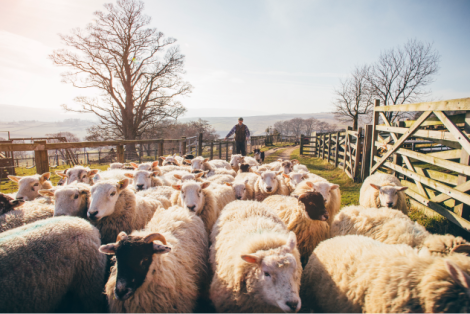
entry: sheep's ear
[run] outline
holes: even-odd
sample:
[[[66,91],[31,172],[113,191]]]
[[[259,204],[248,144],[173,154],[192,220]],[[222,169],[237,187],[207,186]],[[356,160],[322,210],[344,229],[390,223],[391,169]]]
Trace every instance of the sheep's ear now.
[[[290,161],[294,164],[292,165],[300,164],[300,162],[296,159],[294,159]]]
[[[134,174],[130,173],[125,173],[124,176],[130,178],[134,178]]]
[[[284,161],[281,159],[276,160],[279,162],[280,162]]]
[[[232,183],[226,182],[225,183],[226,185],[232,187],[233,186]]]
[[[178,174],[174,174],[174,177],[177,179],[181,180],[182,176]]]
[[[205,173],[203,172],[199,172],[201,173],[197,173],[195,176],[195,178],[199,178],[203,176]]]
[[[403,191],[409,188],[405,186],[406,187],[397,187],[396,190],[399,191]]]
[[[97,174],[93,177],[93,183],[95,183],[101,180],[102,179],[100,174],[99,173]]]
[[[39,181],[42,183],[50,178],[50,174],[51,176],[50,172],[45,172],[47,173],[43,173],[40,178]]]
[[[162,254],[167,253],[171,251],[171,247],[160,244],[154,242],[153,245],[153,253],[156,254]]]
[[[335,184],[331,184],[330,187],[330,191],[333,190],[340,188],[339,187],[339,185]]]
[[[467,255],[469,255],[470,253],[470,244],[462,244],[455,246],[451,251],[451,253],[463,253]]]
[[[283,170],[279,170],[281,171],[278,171],[276,175],[281,175],[283,172]]]
[[[203,161],[203,163],[210,161],[209,160],[209,158],[205,158]]]
[[[154,161],[152,164],[152,168],[158,168],[159,162],[160,161]]]
[[[138,168],[138,165],[136,163],[130,162],[130,165],[136,169]]]
[[[179,191],[181,190],[181,185],[172,185],[172,188]]]
[[[290,178],[289,175],[288,175],[284,173],[283,176],[285,178]]]
[[[55,171],[55,174],[61,177],[65,178],[68,176],[62,171]]]
[[[118,189],[122,190],[126,188],[127,187],[129,183],[129,179],[125,178],[127,179],[124,179],[118,182],[119,186],[118,184]]]
[[[188,159],[184,159],[184,161],[190,164],[192,163],[192,160]]]
[[[167,157],[160,156],[162,157],[160,157],[162,160],[166,160]]]
[[[127,236],[126,232],[122,231],[118,234],[116,241],[116,243],[122,240],[124,240],[128,238],[128,234]]]
[[[93,169],[89,171],[88,170],[87,177],[91,177],[95,175],[99,172],[99,169]]]
[[[41,189],[43,190],[39,190],[38,193],[43,196],[47,196],[52,197],[54,196],[54,191],[51,189]]]
[[[114,243],[111,244],[103,245],[100,246],[99,251],[102,253],[109,255],[114,255],[116,250],[116,244]]]
[[[244,182],[245,185],[248,184],[249,180],[247,178]]]
[[[175,158],[177,155],[178,154],[175,154],[171,157]]]
[[[207,175],[209,172],[209,170],[205,171],[203,171],[205,176],[207,176]]]
[[[445,261],[445,262],[447,270],[451,276],[454,281],[461,287],[466,289],[470,289],[470,276],[468,275],[464,272],[456,265],[452,262],[448,260]]]
[[[153,177],[157,177],[160,173],[159,169],[158,171],[153,171],[152,174]]]
[[[201,184],[201,188],[204,189],[208,187],[209,187],[211,182],[206,182],[208,181],[205,182]]]
[[[314,188],[314,184],[310,181],[307,181],[306,184],[308,187],[313,188]]]
[[[283,251],[286,253],[291,253],[295,248],[297,244],[296,236],[294,232],[292,231],[288,233],[290,234],[289,235],[285,245],[283,247]]]
[[[377,185],[370,183],[370,184],[374,189],[379,190],[380,190],[381,187]]]
[[[18,181],[22,178],[18,176],[8,175],[8,178],[13,181],[16,182],[20,182]]]
[[[254,264],[259,264],[261,262],[261,258],[255,254],[248,254],[246,255],[241,255],[241,258],[246,262]]]

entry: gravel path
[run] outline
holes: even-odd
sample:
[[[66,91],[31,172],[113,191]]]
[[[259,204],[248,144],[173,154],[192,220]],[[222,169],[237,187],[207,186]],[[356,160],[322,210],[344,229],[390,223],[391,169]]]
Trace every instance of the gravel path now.
[[[295,146],[289,147],[282,152],[278,157],[281,158],[286,159],[290,159],[290,156],[295,149],[299,148],[298,144],[297,146]],[[282,147],[278,147],[280,148],[271,149],[265,152],[265,158],[274,153],[278,150],[281,149],[285,149]]]

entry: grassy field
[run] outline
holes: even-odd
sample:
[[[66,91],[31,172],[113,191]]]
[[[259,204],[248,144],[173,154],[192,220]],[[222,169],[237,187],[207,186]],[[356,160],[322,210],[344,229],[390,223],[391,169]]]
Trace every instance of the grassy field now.
[[[340,168],[336,168],[323,159],[308,157],[299,155],[299,149],[296,149],[291,156],[291,159],[297,159],[308,167],[310,171],[325,178],[332,183],[339,184],[340,186],[342,197],[342,207],[352,205],[359,204],[359,194],[362,183],[354,183]],[[452,223],[445,217],[438,215],[431,217],[428,216],[416,208],[411,207],[408,216],[413,220],[424,226],[429,232],[440,234],[451,234],[462,237],[468,241],[470,241],[470,234],[464,230]]]

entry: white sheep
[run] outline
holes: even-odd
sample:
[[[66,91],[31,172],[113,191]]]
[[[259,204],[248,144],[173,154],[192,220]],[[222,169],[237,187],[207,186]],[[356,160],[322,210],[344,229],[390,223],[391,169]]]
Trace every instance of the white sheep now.
[[[244,163],[248,164],[253,167],[259,165],[257,161],[253,157],[243,156],[240,154],[232,154],[231,158],[230,163],[231,168],[235,171],[238,171],[240,167],[241,164]]]
[[[211,188],[216,198],[218,206],[221,212],[225,206],[236,199],[236,194],[234,190],[231,185],[222,184],[224,185],[216,184],[211,184],[210,188]]]
[[[298,184],[305,180],[309,178],[309,177],[307,173],[290,172],[289,174],[283,174],[284,180],[288,186],[291,193],[294,191]]]
[[[442,312],[465,313],[470,311],[470,258],[462,254],[454,254],[445,258],[432,255],[425,249],[418,253],[417,250],[403,244],[393,245],[383,243],[364,236],[350,235],[329,239],[319,244],[311,256],[302,276],[301,293],[305,311],[347,313],[437,313]]]
[[[294,195],[300,195],[307,192],[314,191],[321,193],[325,201],[325,206],[329,214],[328,223],[330,227],[336,214],[340,211],[341,203],[341,193],[339,187],[339,185],[331,183],[320,177],[319,176],[320,180],[315,180],[309,179],[300,183],[291,194]]]
[[[140,191],[135,194],[138,196],[155,198],[162,202],[163,206],[167,208],[171,206],[171,198],[172,194],[176,191],[171,187],[167,186],[160,186],[158,187],[150,188],[146,190]],[[166,201],[162,201],[163,198],[170,201],[169,205]]]
[[[162,204],[157,200],[146,197],[142,197],[136,196],[132,190],[128,188],[129,179],[125,179],[121,181],[115,180],[101,180],[96,182],[91,189],[91,193],[90,204],[88,208],[87,216],[90,220],[100,231],[103,243],[109,243],[115,240],[120,231],[130,232],[144,228],[153,216],[157,209],[162,208]]]
[[[82,165],[77,165],[72,168],[66,169],[63,171],[56,171],[55,173],[65,179],[66,179],[65,185],[71,184],[72,183],[76,181],[89,184],[92,185],[93,183],[92,178],[100,171],[97,169],[90,170],[90,168],[81,166]]]
[[[100,235],[98,230],[82,219],[74,217],[56,217],[26,225],[0,234],[0,284],[2,288],[0,295],[0,312],[4,313],[33,312],[106,312],[106,301],[102,293],[106,278],[106,257],[98,252],[100,245]]]
[[[306,168],[308,167],[302,164],[298,163],[294,165],[293,170],[293,171],[297,172],[302,171],[309,172],[308,168]]]
[[[238,173],[236,177],[235,176],[235,181],[244,183],[246,191],[244,198],[241,199],[243,200],[254,200],[255,198],[254,188],[257,180],[258,180],[259,176],[255,173],[249,172],[245,173]],[[237,190],[236,193],[238,193]]]
[[[52,201],[48,198],[38,198],[32,201],[27,201],[22,204],[14,210],[8,212],[0,216],[0,232],[2,232],[22,226],[26,224],[53,217],[54,213],[54,205]]]
[[[188,166],[179,166],[167,165],[169,166],[165,166],[159,167],[160,175],[161,176],[162,176],[170,172],[178,170],[182,171],[191,172],[191,168]]]
[[[153,161],[155,162],[149,162],[141,163],[140,165],[132,162],[129,164],[136,170],[137,170],[156,171],[158,171],[157,170],[159,163],[158,161]]]
[[[10,195],[17,199],[21,199],[25,201],[31,201],[39,197],[40,195],[38,191],[42,189],[48,189],[52,188],[52,182],[48,181],[50,177],[50,173],[46,172],[41,175],[38,174],[34,175],[21,177],[19,176],[8,175],[8,178],[13,181],[18,183],[18,192]]]
[[[159,172],[157,171],[152,171],[154,172],[143,170],[138,170],[133,173],[126,173],[125,176],[129,178],[133,179],[133,185],[136,190],[136,191],[140,191],[145,190],[152,187],[163,186],[163,184],[162,180],[158,176]]]
[[[263,201],[270,209],[274,210],[285,224],[288,230],[295,232],[297,239],[297,247],[301,256],[302,265],[306,265],[309,257],[317,245],[321,242],[329,238],[330,234],[329,226],[327,222],[328,218],[328,213],[325,207],[324,200],[321,194],[317,192],[307,192],[296,197],[277,195],[270,196]]]
[[[163,166],[173,165],[174,166],[182,166],[183,164],[183,158],[178,156],[175,153],[173,156],[169,155],[170,156],[164,157],[162,155],[161,159],[163,160],[162,165]]]
[[[362,186],[361,185],[359,204],[364,207],[369,208],[373,208],[388,207],[402,211],[406,215],[408,211],[406,201],[406,197],[403,191],[409,187],[403,187],[398,179],[391,175],[383,173],[376,173],[366,178]]]
[[[179,179],[178,184],[188,181],[192,180],[193,181],[201,182],[204,181],[200,178],[204,176],[204,172],[199,172],[201,173],[190,173],[182,174],[174,173],[173,175],[178,181]]]
[[[111,163],[109,167],[108,166],[108,170],[118,169],[122,169],[124,168],[124,164],[122,163],[117,162],[115,163]]]
[[[171,201],[172,205],[180,206],[192,212],[196,213],[196,215],[200,216],[206,228],[207,234],[210,234],[212,227],[220,214],[221,208],[219,208],[217,199],[213,190],[208,188],[211,183],[209,182],[205,182],[201,183],[192,181],[187,181],[180,185],[172,185],[176,192],[172,194]]]
[[[224,183],[229,186],[231,186],[235,194],[235,198],[238,200],[252,200],[254,199],[254,195],[253,186],[249,184],[249,180],[245,179],[244,181],[240,180],[229,183]]]
[[[259,177],[256,182],[254,186],[254,199],[261,202],[267,197],[271,195],[289,195],[290,193],[289,188],[286,184],[284,180],[277,176],[283,172],[278,170],[277,172],[271,171],[266,171],[261,173],[259,172],[255,172]]]
[[[175,206],[153,217],[144,230],[134,232],[129,236],[124,232],[120,234],[115,243],[100,246],[100,252],[116,256],[116,265],[112,267],[111,275],[106,286],[106,293],[111,312],[175,313],[189,313],[194,311],[201,284],[207,275],[207,263],[208,239],[203,222],[198,216],[180,207]]]
[[[207,177],[207,181],[211,182],[215,184],[222,184],[234,182],[235,178],[231,175],[219,174],[220,175],[215,175],[208,178]]]
[[[384,243],[391,244],[405,244],[420,249],[424,247],[428,248],[432,254],[447,255],[456,250],[460,250],[464,247],[470,247],[462,237],[456,237],[452,235],[443,235],[431,234],[422,226],[416,222],[414,222],[407,216],[400,211],[384,207],[382,208],[364,208],[361,206],[349,206],[342,209],[334,218],[330,232],[332,237],[346,235],[364,235]]]
[[[87,218],[87,213],[91,192],[91,186],[85,183],[80,183],[76,181],[72,183],[72,184],[60,187],[56,187],[46,190],[40,190],[39,192],[42,196],[54,198],[54,216],[74,216],[83,218]]]
[[[108,179],[123,180],[127,178],[128,178],[128,174],[132,174],[132,175],[136,172],[135,170],[121,169],[111,169],[113,170],[101,171],[99,172],[94,175],[93,179],[94,180],[88,184],[92,185],[95,181],[102,180],[110,180]]]
[[[210,290],[210,296],[217,312],[261,313],[266,312],[297,312],[301,306],[301,301],[298,294],[302,269],[296,244],[296,238],[294,233],[287,230],[285,225],[275,213],[267,206],[261,203],[253,201],[235,201],[226,206],[213,229],[211,236],[210,261],[214,274]]]
[[[191,169],[194,170],[210,170],[214,171],[217,168],[223,168],[227,170],[232,170],[232,168],[228,162],[219,159],[209,160],[209,158],[204,158],[201,156],[199,156],[195,158],[190,160],[185,160],[189,163],[191,163]]]

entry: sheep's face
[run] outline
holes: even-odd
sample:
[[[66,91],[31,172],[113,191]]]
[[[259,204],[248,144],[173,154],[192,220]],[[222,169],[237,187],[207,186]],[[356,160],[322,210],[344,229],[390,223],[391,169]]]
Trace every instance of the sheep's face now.
[[[31,201],[35,199],[40,196],[39,190],[43,188],[44,183],[50,178],[50,173],[48,172],[41,175],[36,175],[23,177],[13,176],[8,176],[9,179],[13,181],[18,183],[19,187],[16,196],[17,199],[22,199],[25,201]]]
[[[16,200],[9,196],[4,194],[0,193],[0,215],[2,215],[8,212],[13,210],[18,207],[24,204],[24,200]]]
[[[180,181],[182,183],[189,181],[195,181],[200,178],[204,175],[204,172],[200,172],[196,174],[190,173],[184,175],[174,174],[174,177]]]
[[[293,170],[293,166],[294,166],[292,162],[290,161],[283,161],[281,164],[281,168],[284,174],[288,174],[292,172]]]
[[[201,157],[197,157],[197,158],[190,160],[191,164],[191,169],[194,170],[203,170],[203,164],[208,161],[210,160],[208,158],[204,159]]]
[[[309,177],[308,176],[308,175],[304,173],[296,173],[292,172],[288,175],[284,174],[284,176],[288,181],[293,188],[294,188],[300,183]]]
[[[339,185],[330,183],[328,182],[319,182],[313,183],[309,181],[308,180],[307,184],[312,190],[313,191],[319,192],[323,197],[325,204],[325,206],[328,206],[332,198],[332,191],[339,188]]]
[[[104,217],[111,215],[114,211],[116,203],[119,197],[119,194],[127,187],[129,183],[129,179],[125,179],[121,181],[113,180],[108,180],[98,181],[91,189],[91,197],[90,204],[87,215],[90,220],[98,221]]]
[[[299,202],[303,204],[306,212],[310,219],[315,220],[326,221],[329,219],[329,215],[326,209],[325,204],[323,197],[320,193],[316,192],[308,192],[300,195],[298,197]]]
[[[180,195],[182,206],[190,211],[195,213],[198,215],[200,214],[205,204],[205,199],[204,194],[202,190],[206,188],[210,185],[210,182],[206,182],[200,183],[192,181],[188,181],[181,185],[173,185],[172,187],[177,190],[181,191]]]
[[[254,254],[244,255],[241,256],[244,261],[253,265],[248,270],[247,279],[246,283],[248,291],[256,291],[259,296],[269,305],[280,309],[285,312],[298,312],[301,306],[301,301],[298,293],[299,281],[296,274],[297,263],[295,258],[292,253],[296,246],[296,238],[294,233],[290,232],[288,240],[285,246],[281,247],[278,252],[270,252],[268,256],[266,251],[259,251]]]
[[[256,173],[260,176],[259,185],[260,190],[264,193],[272,193],[278,190],[279,182],[276,176],[282,173],[282,171],[277,172],[271,171],[266,171],[262,173]]]
[[[233,169],[237,169],[243,161],[243,156],[239,154],[236,154],[231,156],[230,164]]]
[[[246,186],[248,183],[248,179],[244,180],[246,181],[240,182],[226,183],[226,185],[231,186],[235,193],[235,196],[237,200],[246,200],[247,198],[247,194],[246,196],[247,191],[246,190]]]
[[[380,205],[383,207],[396,208],[398,199],[398,192],[406,190],[409,187],[387,186],[380,186],[373,184],[370,185],[375,189],[379,191],[379,197]]]
[[[171,247],[167,246],[165,238],[160,234],[156,233],[150,234],[145,237],[135,236],[128,236],[122,231],[118,236],[116,243],[107,244],[100,247],[100,252],[107,254],[116,256],[116,266],[117,270],[116,281],[114,292],[116,299],[123,301],[132,296],[139,287],[143,284],[148,276],[148,281],[159,274],[154,274],[154,271],[149,271],[152,267],[152,263],[158,263],[157,258],[155,254],[163,254],[171,251]]]
[[[176,155],[172,155],[174,156],[162,157],[160,157],[164,160],[162,164],[163,166],[172,165],[178,166],[180,165],[176,159]]]
[[[66,185],[70,184],[76,181],[82,183],[93,184],[92,178],[100,171],[97,169],[90,170],[90,169],[82,167],[83,166],[76,166],[76,167],[69,169],[68,170],[64,175],[66,175],[67,179]]]
[[[149,162],[143,163],[139,165],[136,164],[131,162],[130,164],[134,169],[139,170],[152,171],[157,171],[158,165],[158,161],[153,161],[155,162]]]
[[[74,183],[74,184],[65,186],[65,187],[54,190],[53,189],[40,191],[41,195],[46,196],[53,196],[55,199],[55,203],[54,216],[75,216],[85,218],[87,212],[90,194],[90,186],[80,183]]]
[[[134,178],[133,179],[134,186],[138,192],[139,191],[145,190],[151,187],[152,187],[152,178],[156,177],[159,173],[160,172],[154,172],[143,170],[139,170],[134,173],[135,174],[127,173],[124,175],[130,178]]]

